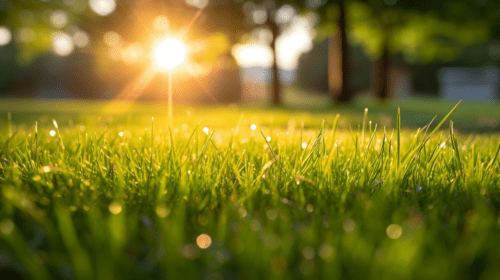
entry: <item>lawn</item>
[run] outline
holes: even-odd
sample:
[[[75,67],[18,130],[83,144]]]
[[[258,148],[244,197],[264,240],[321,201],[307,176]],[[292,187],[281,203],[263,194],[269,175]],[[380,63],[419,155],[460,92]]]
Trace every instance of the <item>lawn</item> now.
[[[291,279],[497,279],[500,272],[500,189],[500,144],[498,104],[462,102],[453,112],[456,103],[422,99],[377,104],[362,98],[347,106],[264,108],[233,106],[206,107],[181,105],[175,109],[175,128],[166,127],[166,104],[83,101],[45,101],[2,99],[0,105],[0,276],[33,279]]]

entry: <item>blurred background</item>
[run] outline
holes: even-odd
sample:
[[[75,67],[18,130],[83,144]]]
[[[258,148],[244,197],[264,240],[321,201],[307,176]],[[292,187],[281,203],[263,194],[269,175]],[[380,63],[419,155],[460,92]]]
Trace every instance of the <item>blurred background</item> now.
[[[154,51],[159,42],[168,37],[179,38],[186,46],[188,57],[184,63],[172,71],[174,100],[183,103],[220,104],[235,103],[245,104],[308,105],[348,103],[357,98],[370,98],[374,100],[407,99],[423,97],[488,101],[499,100],[500,82],[500,2],[491,0],[408,1],[400,0],[341,0],[337,1],[319,0],[262,1],[232,0],[0,0],[0,97],[47,99],[82,99],[166,101],[168,82],[166,73],[155,67]]]

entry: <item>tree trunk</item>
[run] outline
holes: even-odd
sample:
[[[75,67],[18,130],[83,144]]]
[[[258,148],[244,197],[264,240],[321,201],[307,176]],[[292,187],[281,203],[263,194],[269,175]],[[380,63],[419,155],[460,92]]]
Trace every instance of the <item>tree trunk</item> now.
[[[353,95],[349,85],[349,47],[346,33],[345,10],[345,1],[341,1],[339,4],[339,31],[334,37],[330,39],[329,48],[329,70],[329,91],[335,102],[345,103],[351,101],[353,97]]]
[[[375,96],[381,100],[385,100],[389,98],[390,95],[389,90],[389,66],[390,62],[388,48],[387,43],[384,43],[383,48],[382,56],[375,61],[375,65],[374,86]]]
[[[281,99],[281,94],[282,90],[279,78],[279,70],[277,62],[276,40],[279,34],[279,27],[269,15],[268,18],[268,25],[271,29],[273,37],[271,44],[271,48],[273,53],[272,78],[271,87],[272,105],[280,105],[282,100]]]

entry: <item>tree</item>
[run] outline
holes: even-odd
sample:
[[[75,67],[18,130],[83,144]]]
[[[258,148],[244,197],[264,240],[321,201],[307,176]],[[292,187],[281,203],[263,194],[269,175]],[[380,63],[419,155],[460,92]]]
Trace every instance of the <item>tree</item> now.
[[[314,11],[319,15],[320,21],[318,33],[320,39],[329,37],[328,60],[329,93],[335,103],[346,103],[352,100],[353,93],[349,84],[351,72],[349,68],[349,52],[348,29],[347,10],[350,3],[346,0],[331,0],[326,2],[318,1],[310,1],[306,2],[306,7]]]
[[[257,0],[255,1],[247,1],[243,6],[246,16],[246,20],[252,28],[260,29],[261,33],[267,34],[270,39],[266,44],[269,44],[272,54],[273,60],[271,68],[271,83],[270,87],[272,104],[279,105],[282,103],[283,95],[283,91],[280,79],[278,58],[279,56],[277,51],[278,45],[278,37],[292,25],[292,20],[295,16],[297,9],[301,9],[304,5],[303,0],[298,1],[290,0],[286,1],[282,0],[269,0],[261,1]]]
[[[334,100],[347,102],[351,100],[353,95],[349,88],[349,42],[363,46],[364,50],[374,61],[373,84],[375,95],[381,99],[389,98],[389,75],[392,55],[401,52],[409,63],[420,62],[429,62],[435,60],[449,61],[457,57],[463,48],[469,45],[485,42],[489,39],[490,30],[494,27],[500,17],[500,5],[492,1],[454,0],[444,3],[437,1],[357,0],[332,0],[314,9],[322,19],[318,33],[323,37],[331,35],[329,61],[330,91]]]
[[[375,95],[381,100],[389,98],[389,77],[391,61],[391,56],[401,52],[409,63],[420,62],[429,62],[435,60],[450,61],[456,58],[465,47],[472,44],[485,43],[489,38],[492,25],[499,16],[491,14],[487,17],[482,16],[490,3],[481,6],[478,1],[465,1],[459,0],[446,3],[423,1],[392,1],[371,0],[363,2],[354,0],[349,8],[349,20],[352,30],[352,41],[363,46],[368,55],[375,59],[374,64],[373,83]]]

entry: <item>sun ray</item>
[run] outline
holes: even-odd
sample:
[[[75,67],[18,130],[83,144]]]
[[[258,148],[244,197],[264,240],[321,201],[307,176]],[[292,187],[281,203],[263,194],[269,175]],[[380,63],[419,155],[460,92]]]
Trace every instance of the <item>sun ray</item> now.
[[[134,101],[141,95],[144,90],[153,79],[158,72],[157,68],[153,65],[142,72],[133,80],[122,89],[119,94],[117,94],[112,100],[121,100]],[[112,102],[104,111],[113,111]],[[125,108],[120,108],[121,110],[125,110],[132,105],[130,104]]]

